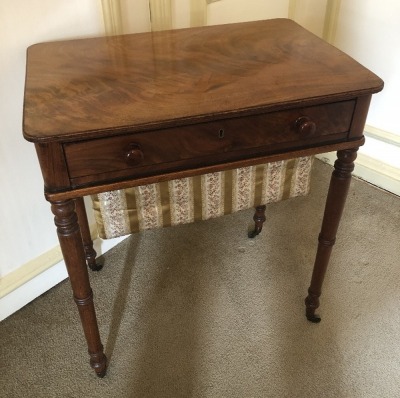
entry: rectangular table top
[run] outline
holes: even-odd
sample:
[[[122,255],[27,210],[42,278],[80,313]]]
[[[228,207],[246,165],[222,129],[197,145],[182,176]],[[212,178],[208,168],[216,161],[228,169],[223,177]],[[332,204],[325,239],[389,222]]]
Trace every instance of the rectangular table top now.
[[[348,56],[289,19],[270,20],[156,32],[35,44],[28,49],[23,128],[25,139],[35,142],[63,142],[166,127],[179,124],[190,124],[238,115],[254,114],[271,110],[291,108],[299,105],[335,101],[380,91],[383,86],[382,80]]]

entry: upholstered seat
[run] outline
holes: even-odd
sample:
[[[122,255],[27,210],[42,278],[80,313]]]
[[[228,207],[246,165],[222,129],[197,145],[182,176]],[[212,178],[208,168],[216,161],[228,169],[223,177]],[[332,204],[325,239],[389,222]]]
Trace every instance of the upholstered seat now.
[[[305,195],[309,192],[310,182],[310,174],[313,160],[312,156],[299,158],[208,174],[115,191],[107,192],[92,196],[94,210],[100,238],[113,238],[142,230],[188,223],[217,217],[238,211],[243,210],[294,197]]]

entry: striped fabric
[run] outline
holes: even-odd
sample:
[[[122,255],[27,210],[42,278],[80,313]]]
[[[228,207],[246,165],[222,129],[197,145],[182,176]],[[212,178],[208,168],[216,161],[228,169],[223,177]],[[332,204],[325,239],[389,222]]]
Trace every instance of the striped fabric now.
[[[111,191],[92,196],[93,205],[100,238],[112,238],[144,230],[188,223],[217,217],[253,207],[307,194],[309,190],[311,169],[313,158],[308,157],[294,159],[247,167],[147,185],[121,190]]]

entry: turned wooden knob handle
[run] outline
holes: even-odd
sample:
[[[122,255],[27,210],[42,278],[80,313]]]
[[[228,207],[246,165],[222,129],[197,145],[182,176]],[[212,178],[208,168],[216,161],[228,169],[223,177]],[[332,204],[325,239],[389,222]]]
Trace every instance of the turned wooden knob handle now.
[[[126,153],[125,158],[128,164],[132,166],[140,164],[143,160],[144,159],[144,155],[139,145],[137,144],[131,144],[128,151]]]
[[[303,137],[308,137],[314,135],[316,131],[316,124],[309,117],[305,116],[301,116],[296,120],[295,124],[297,132]]]

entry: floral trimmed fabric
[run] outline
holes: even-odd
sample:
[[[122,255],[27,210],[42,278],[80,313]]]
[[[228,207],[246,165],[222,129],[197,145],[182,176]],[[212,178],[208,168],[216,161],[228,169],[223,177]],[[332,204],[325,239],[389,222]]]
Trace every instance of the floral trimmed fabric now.
[[[217,217],[260,205],[308,194],[310,186],[310,174],[313,161],[313,157],[302,157],[298,158],[207,174],[108,192],[92,196],[94,212],[100,237],[104,239],[125,235],[143,230],[183,224]]]

